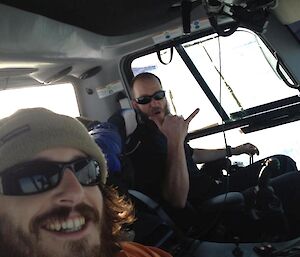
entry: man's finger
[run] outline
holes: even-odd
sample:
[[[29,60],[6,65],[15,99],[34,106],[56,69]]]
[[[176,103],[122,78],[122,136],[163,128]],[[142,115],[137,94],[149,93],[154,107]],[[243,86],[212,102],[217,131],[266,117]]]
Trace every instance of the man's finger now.
[[[198,108],[190,115],[189,116],[187,119],[184,120],[188,123],[190,123],[190,122],[198,113],[200,109]]]

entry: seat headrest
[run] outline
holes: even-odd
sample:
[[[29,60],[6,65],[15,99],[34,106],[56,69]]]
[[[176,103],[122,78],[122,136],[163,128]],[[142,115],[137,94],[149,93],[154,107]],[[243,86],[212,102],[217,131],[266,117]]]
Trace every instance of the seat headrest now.
[[[126,137],[127,137],[132,134],[137,127],[138,121],[137,123],[136,113],[134,109],[123,109],[121,112],[121,116],[123,117],[125,124],[126,133]]]

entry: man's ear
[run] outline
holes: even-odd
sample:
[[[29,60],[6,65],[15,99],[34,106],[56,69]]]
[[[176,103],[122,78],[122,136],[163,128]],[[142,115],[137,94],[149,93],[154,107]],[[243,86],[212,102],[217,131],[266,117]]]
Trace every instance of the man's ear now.
[[[136,101],[135,100],[131,100],[132,105],[134,109],[138,109],[138,105]]]

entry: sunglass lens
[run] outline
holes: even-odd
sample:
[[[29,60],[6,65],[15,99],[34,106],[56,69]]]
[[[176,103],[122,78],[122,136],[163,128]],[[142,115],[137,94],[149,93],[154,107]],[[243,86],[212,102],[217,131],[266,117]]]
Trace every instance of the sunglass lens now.
[[[136,99],[136,102],[139,104],[146,104],[150,103],[152,98],[156,100],[160,100],[164,98],[165,96],[165,91],[161,90],[162,91],[159,91],[155,93],[151,96],[142,96]]]
[[[153,95],[154,100],[155,99],[156,100],[160,100],[164,98],[165,96],[165,91],[159,91],[157,92]]]
[[[56,186],[59,180],[59,173],[55,172],[50,172],[52,173],[42,174],[33,175],[30,177],[24,177],[19,179],[19,183],[21,191],[25,194],[28,194],[38,192],[43,192],[51,189]]]
[[[73,167],[75,171],[75,174],[77,178],[81,185],[86,186],[90,186],[94,185],[99,184],[100,180],[100,172],[98,164],[94,161],[85,159],[86,160],[81,160],[75,163]]]
[[[46,191],[51,189],[55,187],[58,183],[60,179],[59,178],[60,174],[59,173],[59,166],[55,165],[39,163],[40,164],[34,163],[36,164],[27,165],[17,168],[12,172],[8,173],[7,175],[3,176],[3,193],[9,195],[22,195],[33,194]]]
[[[149,96],[142,96],[136,99],[136,100],[138,104],[147,104],[151,101],[151,97]]]

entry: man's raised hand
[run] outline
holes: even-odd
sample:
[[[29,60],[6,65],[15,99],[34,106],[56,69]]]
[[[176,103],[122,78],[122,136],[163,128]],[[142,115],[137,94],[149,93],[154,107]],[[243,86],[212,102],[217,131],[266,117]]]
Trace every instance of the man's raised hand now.
[[[160,123],[157,119],[153,118],[151,118],[156,124],[159,129],[167,138],[169,140],[173,142],[183,142],[187,134],[189,124],[194,117],[196,116],[199,111],[198,107],[193,113],[189,115],[187,119],[185,119],[181,116],[172,115],[170,114],[165,116],[165,117],[162,123]]]

